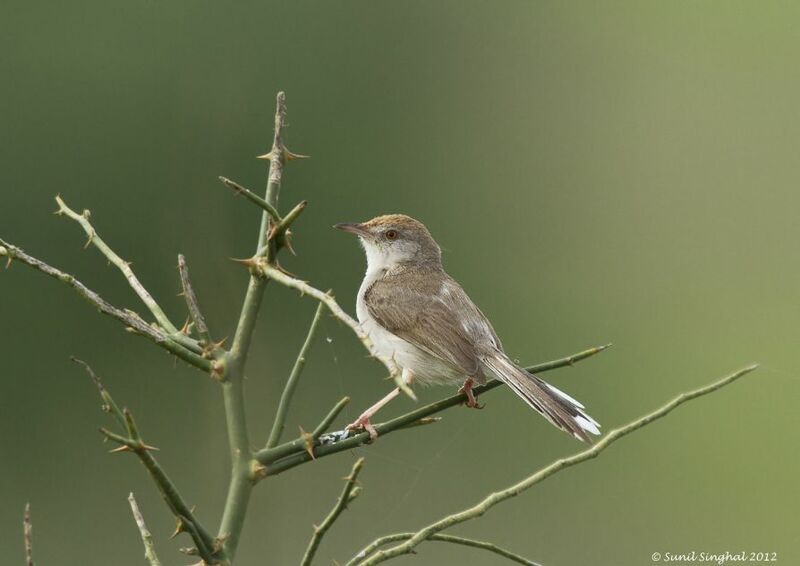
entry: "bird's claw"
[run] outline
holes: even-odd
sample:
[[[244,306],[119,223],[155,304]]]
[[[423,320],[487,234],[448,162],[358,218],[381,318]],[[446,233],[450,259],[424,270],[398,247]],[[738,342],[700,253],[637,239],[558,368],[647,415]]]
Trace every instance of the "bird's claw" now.
[[[483,409],[485,405],[478,403],[476,398],[474,395],[472,390],[474,382],[470,379],[467,379],[462,387],[458,391],[458,393],[465,394],[467,395],[467,399],[464,404],[469,408],[479,409]]]
[[[352,431],[363,430],[368,433],[370,438],[370,443],[376,440],[378,436],[378,433],[374,426],[371,424],[369,416],[362,415],[355,421],[346,427],[346,431]]]

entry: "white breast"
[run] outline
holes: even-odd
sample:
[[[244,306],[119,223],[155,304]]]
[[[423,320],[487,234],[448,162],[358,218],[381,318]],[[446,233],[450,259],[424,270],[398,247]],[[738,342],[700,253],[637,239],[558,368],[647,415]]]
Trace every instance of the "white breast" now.
[[[356,310],[358,319],[363,329],[369,336],[380,355],[392,358],[403,367],[398,355],[405,354],[409,349],[417,350],[414,346],[386,330],[372,317],[366,304],[365,297],[367,291],[377,278],[383,276],[384,268],[368,270],[358,292]]]

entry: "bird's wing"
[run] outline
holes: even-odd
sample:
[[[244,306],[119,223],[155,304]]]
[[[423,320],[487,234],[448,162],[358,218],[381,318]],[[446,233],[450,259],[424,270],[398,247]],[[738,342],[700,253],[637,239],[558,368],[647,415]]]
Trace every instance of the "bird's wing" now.
[[[445,362],[449,363],[468,376],[481,377],[480,362],[475,346],[490,345],[501,349],[500,342],[488,321],[458,284],[447,276],[420,277],[418,272],[414,277],[400,274],[377,280],[366,292],[365,301],[370,314],[382,326],[392,333]]]

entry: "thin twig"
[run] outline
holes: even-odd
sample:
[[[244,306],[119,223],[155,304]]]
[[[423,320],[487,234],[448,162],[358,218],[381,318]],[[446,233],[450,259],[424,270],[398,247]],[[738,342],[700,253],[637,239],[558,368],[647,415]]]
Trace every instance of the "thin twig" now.
[[[193,527],[189,534],[196,533],[192,537],[202,555],[209,563],[213,563],[214,557],[208,549],[213,548],[213,538],[196,518],[173,483],[150,452],[155,449],[143,441],[130,411],[126,409],[121,410],[92,368],[84,362],[73,358],[75,362],[81,364],[86,370],[97,386],[104,404],[104,410],[111,413],[126,431],[127,436],[123,436],[103,428],[99,431],[108,439],[120,445],[114,452],[128,451],[134,453],[146,468],[173,514],[180,519],[185,518]]]
[[[265,468],[264,472],[268,475],[275,475],[311,460],[311,455],[307,452],[305,440],[301,438],[279,445],[269,450],[262,450],[256,453],[255,457]],[[405,428],[414,423],[451,407],[463,404],[467,399],[466,394],[456,394],[414,410],[386,422],[377,424],[375,428],[380,436]],[[313,449],[314,458],[318,458],[355,448],[371,441],[369,434],[365,432],[353,435],[337,434],[326,435],[317,440]],[[572,365],[606,350],[610,345],[596,347],[562,358],[539,364],[525,368],[532,373],[542,373],[547,371]],[[474,389],[474,394],[478,395],[500,386],[502,382],[495,380]],[[334,439],[330,443],[321,443],[328,436]]]
[[[323,537],[340,515],[346,508],[348,504],[353,498],[353,492],[358,476],[364,464],[364,457],[357,459],[350,474],[346,479],[345,485],[341,494],[333,508],[320,525],[314,527],[313,533],[303,558],[301,562],[301,566],[308,566],[312,563],[314,556]]]
[[[258,266],[259,271],[266,277],[276,281],[285,286],[296,289],[302,294],[306,294],[325,304],[334,316],[346,324],[358,337],[364,344],[371,353],[375,349],[371,341],[362,328],[359,322],[346,313],[338,304],[333,296],[330,292],[327,293],[313,287],[304,281],[294,278],[275,267],[264,262],[260,262]]]
[[[88,374],[96,386],[98,390],[103,403],[101,407],[103,411],[111,414],[123,428],[127,428],[126,418],[123,412],[113,399],[110,394],[104,386],[101,380],[88,363],[73,356],[70,360],[82,366]]]
[[[136,523],[140,533],[145,550],[145,558],[151,566],[161,566],[161,563],[157,556],[152,536],[146,525],[132,491],[129,495],[128,500]]]
[[[306,338],[299,352],[294,365],[285,386],[278,406],[273,424],[266,447],[271,448],[277,445],[285,427],[285,423],[289,407],[301,373],[305,365],[307,355],[309,351],[315,335],[324,305],[320,303],[317,308],[308,331]]]
[[[288,230],[294,222],[305,209],[308,205],[308,201],[301,201],[281,220],[275,228],[275,232],[284,232]]]
[[[34,566],[33,555],[32,530],[32,525],[30,507],[30,503],[26,503],[23,519],[24,543],[26,562],[26,566]]]
[[[182,289],[182,293],[185,299],[189,313],[202,344],[207,347],[212,344],[209,334],[207,325],[203,316],[199,308],[198,302],[189,277],[189,273],[185,258],[182,254],[178,254],[178,266]]]
[[[249,200],[258,206],[269,215],[276,224],[281,222],[281,217],[276,208],[259,196],[241,185],[221,175],[218,179],[225,185],[236,193],[244,196]]]
[[[276,267],[264,261],[258,261],[256,268],[264,277],[274,280],[285,286],[296,289],[302,294],[306,294],[325,304],[333,315],[347,325],[356,335],[371,355],[380,361],[385,365],[396,385],[410,397],[416,400],[414,393],[404,381],[397,365],[394,360],[381,355],[376,349],[373,343],[358,321],[354,319],[343,310],[330,292],[326,293],[310,285],[306,282],[295,278],[288,275]]]
[[[69,208],[59,195],[54,198],[59,206],[58,215],[65,215],[79,223],[88,237],[87,245],[92,244],[112,263],[121,271],[131,287],[147,307],[161,326],[169,333],[176,333],[177,329],[170,321],[159,305],[141,283],[131,269],[129,262],[125,261],[114,252],[100,237],[89,221],[90,211],[84,210],[81,215]]]
[[[474,506],[445,517],[421,529],[405,542],[384,550],[379,550],[361,562],[356,562],[360,566],[373,566],[392,558],[414,552],[415,547],[440,531],[481,516],[494,506],[521,493],[549,477],[562,470],[596,457],[609,446],[621,438],[663,417],[679,406],[688,401],[714,392],[756,369],[758,365],[752,365],[741,369],[730,375],[703,387],[679,395],[656,410],[610,432],[590,448],[572,456],[558,460],[506,489],[492,493]]]
[[[89,288],[73,276],[58,269],[26,253],[20,248],[0,239],[4,251],[0,253],[8,257],[8,261],[17,260],[72,287],[79,295],[92,304],[102,313],[115,318],[136,334],[147,337],[158,345],[192,365],[206,372],[211,372],[213,367],[211,362],[175,341],[159,329],[148,324],[134,311],[120,309],[110,304],[97,293]]]
[[[491,543],[450,535],[442,534],[438,533],[433,535],[427,540],[432,541],[445,542],[478,548],[492,552],[506,558],[514,562],[528,566],[542,566],[538,563]],[[386,544],[403,540],[407,540],[413,537],[415,533],[399,533],[387,535],[375,540],[362,550],[350,561],[345,566],[355,565],[357,561],[368,556],[378,548]]]
[[[335,419],[349,402],[350,398],[346,396],[341,399],[329,412],[321,421],[313,431],[312,434],[313,439],[317,440],[322,434],[326,432]]]

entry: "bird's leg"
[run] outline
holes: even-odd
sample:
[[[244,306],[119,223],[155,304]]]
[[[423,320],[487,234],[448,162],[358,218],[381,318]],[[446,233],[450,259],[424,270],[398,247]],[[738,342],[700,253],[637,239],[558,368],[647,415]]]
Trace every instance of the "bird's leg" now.
[[[396,388],[388,394],[370,407],[361,414],[358,419],[346,427],[346,430],[351,430],[364,429],[369,433],[371,440],[375,440],[378,435],[377,431],[370,421],[371,417],[400,393],[400,389]],[[403,380],[409,386],[413,381],[413,374],[409,369],[403,369]]]
[[[346,427],[346,430],[350,430],[365,429],[369,434],[371,439],[374,440],[378,435],[377,431],[370,421],[371,417],[385,405],[400,393],[400,388],[396,388],[390,392],[390,393],[370,407],[361,414],[358,419]]]
[[[470,408],[482,409],[485,406],[478,403],[474,395],[472,389],[476,382],[471,378],[467,378],[462,386],[458,391],[458,393],[462,393],[467,395],[467,399],[466,406]]]

